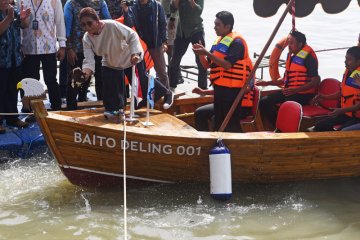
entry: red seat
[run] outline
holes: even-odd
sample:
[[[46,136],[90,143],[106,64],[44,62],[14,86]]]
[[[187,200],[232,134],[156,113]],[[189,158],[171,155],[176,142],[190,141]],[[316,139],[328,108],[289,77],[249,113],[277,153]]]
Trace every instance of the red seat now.
[[[256,86],[254,86],[254,103],[252,108],[251,111],[250,115],[240,121],[242,123],[254,123],[256,119],[256,117],[258,110],[261,94],[261,93],[258,87]]]
[[[302,111],[302,107],[299,103],[292,101],[289,101],[282,103],[279,109],[277,118],[276,123],[276,132],[288,133],[293,132],[298,132],[303,114]]]
[[[311,105],[303,106],[303,116],[307,118],[309,118],[328,115],[327,114],[332,110],[328,110],[331,108],[335,108],[339,107],[340,99],[337,99],[333,100],[320,100],[317,106]],[[326,78],[328,79],[325,79],[320,83],[318,92],[323,95],[328,95],[336,93],[340,91],[341,86],[341,82],[335,79],[330,78]]]

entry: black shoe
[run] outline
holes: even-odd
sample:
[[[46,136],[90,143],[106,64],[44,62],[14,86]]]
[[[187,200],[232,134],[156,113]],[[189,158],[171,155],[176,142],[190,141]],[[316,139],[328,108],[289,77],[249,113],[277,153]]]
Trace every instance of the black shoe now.
[[[184,80],[182,76],[178,78],[178,84],[180,84],[184,83]]]
[[[30,115],[26,117],[25,120],[26,123],[31,123],[36,122],[36,118],[35,115]]]
[[[19,119],[15,119],[17,120],[11,120],[9,121],[8,119],[7,124],[8,126],[20,128],[24,128],[28,127],[28,123],[24,122]]]
[[[164,101],[163,108],[166,110],[170,108],[172,106],[174,97],[174,93],[171,91],[164,96]]]

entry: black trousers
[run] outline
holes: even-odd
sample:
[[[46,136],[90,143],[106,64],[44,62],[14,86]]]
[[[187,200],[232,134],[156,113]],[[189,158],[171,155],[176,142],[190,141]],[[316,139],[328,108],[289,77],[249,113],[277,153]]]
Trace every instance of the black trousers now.
[[[320,121],[315,124],[315,131],[334,131],[333,127],[336,125],[341,125],[341,128],[338,130],[344,129],[342,128],[348,127],[355,124],[360,122],[360,118],[350,117],[344,114],[334,117],[329,117]]]
[[[23,78],[29,78],[40,79],[40,63],[42,64],[42,68],[44,81],[47,87],[52,110],[57,110],[61,109],[61,101],[59,84],[58,84],[56,76],[57,74],[57,63],[56,54],[54,53],[52,54],[26,55],[23,62]]]
[[[17,84],[21,79],[21,67],[15,67],[11,68],[0,68],[0,113],[18,113],[17,104],[18,91],[17,90]],[[3,116],[0,115],[0,126],[2,123],[3,119],[10,120],[15,120],[19,115]]]
[[[288,96],[285,96],[281,91],[262,97],[260,101],[259,106],[261,113],[263,119],[267,119],[273,129],[275,128],[276,119],[277,117],[277,113],[278,109],[277,104],[282,103],[286,101],[294,101],[299,103],[303,105],[309,104],[310,100],[314,97],[314,94],[296,94]]]
[[[117,111],[120,109],[124,109],[126,101],[124,91],[125,93],[124,82],[124,70],[118,70],[103,66],[102,68],[103,84],[103,103],[106,111]]]
[[[235,99],[239,92],[240,92],[241,88],[231,88],[220,86],[214,85],[214,127],[215,131],[218,131],[226,117]],[[237,106],[224,131],[227,132],[242,132],[240,121],[242,119],[249,115],[251,108],[249,107],[241,107],[241,99],[238,106]]]
[[[171,60],[169,66],[169,75],[170,87],[175,88],[177,87],[178,81],[180,74],[180,66],[181,60],[183,56],[186,52],[190,43],[194,44],[201,42],[205,46],[204,36],[204,32],[202,31],[194,34],[189,38],[183,38],[177,35],[174,44],[174,48]],[[203,68],[198,55],[196,55],[196,61],[198,68],[198,87],[205,89],[207,88],[207,70]]]
[[[199,131],[209,131],[209,120],[211,120],[213,118],[214,114],[214,104],[207,104],[196,109],[195,114],[194,112],[195,122],[195,128]]]
[[[67,85],[68,79],[68,74],[67,57],[65,53],[65,57],[61,62],[60,60],[59,71],[59,80],[60,94],[61,98],[66,98]]]

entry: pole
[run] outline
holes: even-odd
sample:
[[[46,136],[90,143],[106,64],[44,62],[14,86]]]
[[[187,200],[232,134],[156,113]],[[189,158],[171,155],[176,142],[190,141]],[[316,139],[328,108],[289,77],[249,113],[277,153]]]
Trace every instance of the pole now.
[[[293,3],[294,0],[290,0],[288,4],[271,35],[263,49],[256,62],[250,74],[241,90],[238,94],[233,103],[219,130],[219,132],[223,132],[227,125],[235,110],[244,94],[246,89],[250,82],[254,77],[257,69],[259,65],[270,45],[280,27]]]
[[[130,108],[130,112],[129,121],[133,121],[134,119],[135,103],[135,93],[137,86],[136,78],[135,73],[135,65],[133,65],[132,68],[132,78],[131,93]]]

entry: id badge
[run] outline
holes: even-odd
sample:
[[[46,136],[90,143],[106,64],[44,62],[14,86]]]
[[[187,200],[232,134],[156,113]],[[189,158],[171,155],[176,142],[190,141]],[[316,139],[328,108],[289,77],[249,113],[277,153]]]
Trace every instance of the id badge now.
[[[32,29],[34,30],[38,30],[38,21],[37,20],[33,20],[32,23]]]

